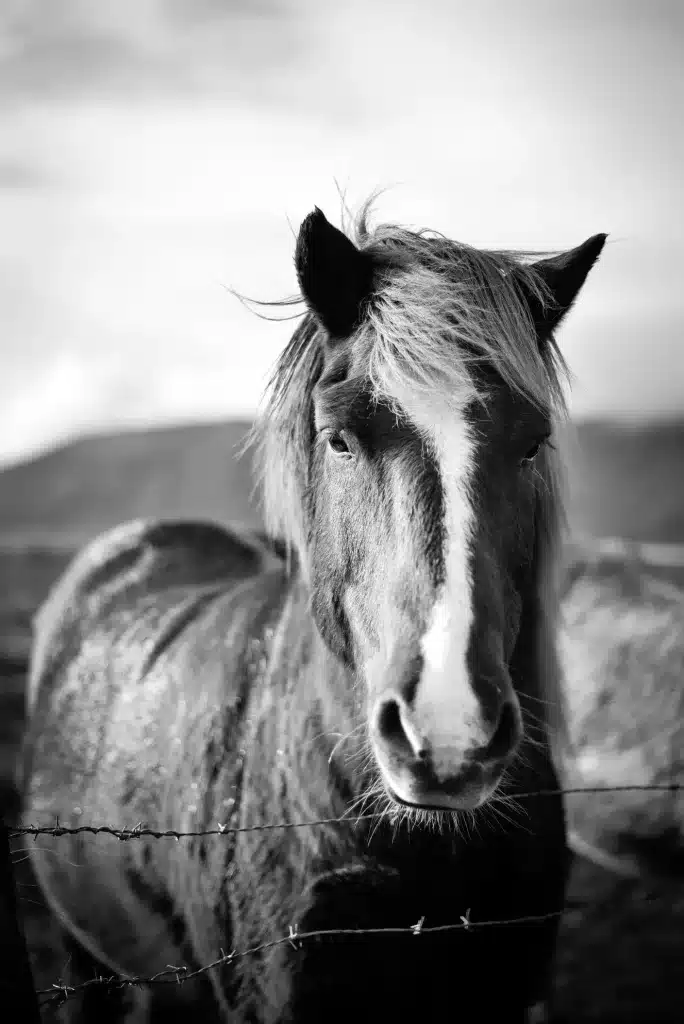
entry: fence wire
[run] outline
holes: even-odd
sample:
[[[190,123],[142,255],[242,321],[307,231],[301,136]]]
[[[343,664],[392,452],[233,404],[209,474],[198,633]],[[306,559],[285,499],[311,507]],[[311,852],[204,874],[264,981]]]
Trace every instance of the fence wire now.
[[[112,991],[161,984],[182,984],[250,955],[255,955],[287,943],[298,949],[306,942],[330,938],[355,938],[367,936],[419,936],[457,931],[470,932],[491,927],[501,927],[540,923],[560,918],[569,913],[590,909],[595,903],[577,901],[566,904],[562,909],[541,914],[527,915],[512,918],[477,921],[471,918],[471,910],[467,909],[458,922],[427,927],[424,916],[411,926],[382,927],[361,929],[324,929],[298,933],[296,926],[290,925],[288,934],[247,949],[223,953],[214,961],[194,970],[181,966],[168,965],[165,969],[149,976],[122,977],[118,976],[99,976],[76,985],[70,985],[61,981],[55,982],[50,988],[37,990],[37,994],[41,999],[41,1007],[51,1006],[55,1008],[93,986],[102,986]],[[650,894],[641,898],[645,903],[659,899],[659,894]]]
[[[218,959],[193,970],[185,966],[170,965],[150,976],[98,976],[73,986],[59,979],[50,988],[37,990],[42,1006],[56,1008],[92,987],[99,986],[111,991],[163,984],[182,984],[251,955],[258,955],[288,942],[297,949],[305,943],[331,938],[414,936],[460,931],[471,932],[485,928],[518,926],[559,919],[569,913],[590,909],[595,904],[576,902],[567,904],[557,911],[501,919],[473,920],[470,909],[466,909],[457,922],[432,926],[426,925],[424,916],[415,924],[402,927],[352,928],[332,929],[298,932],[295,925],[290,925],[288,934],[246,949],[220,953]],[[181,840],[185,838],[218,836],[278,829],[299,828],[333,824],[352,824],[361,821],[387,817],[386,811],[360,815],[232,827],[219,823],[215,829],[186,831],[148,829],[141,824],[125,829],[87,825],[66,828],[58,823],[52,826],[21,826],[9,828],[10,838],[45,835],[54,837],[107,834],[123,841],[141,838]],[[678,792],[684,790],[684,785],[674,783],[558,788],[525,792],[510,798],[516,802],[537,798],[620,792]],[[646,901],[657,900],[658,894],[641,897]]]
[[[267,823],[247,826],[230,826],[220,823],[214,829],[185,831],[169,830],[156,830],[145,827],[141,823],[129,828],[118,829],[107,826],[84,825],[71,827],[61,826],[58,820],[54,826],[19,826],[12,828],[11,837],[47,835],[57,837],[69,835],[89,834],[93,835],[106,834],[123,841],[139,838],[172,838],[178,841],[183,838],[205,837],[219,835],[232,835],[242,833],[308,827],[340,823],[348,824],[387,817],[387,811],[344,817],[334,817],[292,822]],[[676,792],[684,790],[684,785],[674,784],[656,784],[578,787],[537,790],[507,796],[508,805],[534,798],[615,792]]]

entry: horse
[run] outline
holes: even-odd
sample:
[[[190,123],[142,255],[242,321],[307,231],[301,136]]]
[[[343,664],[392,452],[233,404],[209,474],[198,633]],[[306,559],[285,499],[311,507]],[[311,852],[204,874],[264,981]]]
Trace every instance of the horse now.
[[[681,752],[684,747],[684,698],[681,685],[684,674],[684,589],[676,582],[677,554],[681,571],[681,549],[604,539],[598,542],[577,541],[567,548],[561,595],[559,649],[565,679],[569,735],[562,762],[562,775],[568,787],[684,786]],[[621,876],[635,878],[681,877],[684,866],[684,804],[681,791],[606,792],[585,797],[576,795],[568,803],[569,845],[572,851]]]
[[[529,1020],[546,1002],[568,870],[564,809],[560,794],[516,803],[516,793],[559,789],[554,749],[564,730],[562,684],[556,649],[557,569],[563,514],[560,461],[551,436],[564,414],[564,364],[554,337],[605,244],[603,233],[568,251],[539,253],[476,249],[432,231],[370,223],[366,209],[340,230],[316,207],[299,228],[294,260],[305,311],[273,372],[253,436],[266,525],[263,536],[198,521],[139,521],[122,525],[91,542],[68,569],[37,615],[28,697],[29,719],[24,761],[25,821],[145,826],[193,833],[220,828],[224,835],[129,840],[71,833],[31,844],[31,860],[43,892],[73,941],[103,970],[130,979],[177,966],[189,975],[223,955],[222,964],[180,984],[147,986],[151,1019],[202,1011],[202,1020],[282,1024],[434,1020]],[[94,984],[83,995],[91,1017],[107,1011]]]

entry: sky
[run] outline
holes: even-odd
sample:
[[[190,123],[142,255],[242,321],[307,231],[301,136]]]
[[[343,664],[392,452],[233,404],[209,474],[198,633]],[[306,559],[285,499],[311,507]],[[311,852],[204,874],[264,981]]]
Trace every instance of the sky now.
[[[272,364],[294,325],[261,320],[235,300],[230,288],[266,301],[297,290],[292,257],[297,225],[316,204],[339,223],[340,187],[353,207],[382,187],[375,218],[430,228],[480,247],[568,249],[596,232],[609,232],[609,244],[558,338],[575,378],[570,407],[574,416],[649,419],[684,411],[684,260],[682,240],[684,6],[677,1],[579,0],[478,0],[392,0],[122,0],[106,4],[83,0],[3,0],[0,23],[0,463],[7,463],[84,432],[254,414]]]

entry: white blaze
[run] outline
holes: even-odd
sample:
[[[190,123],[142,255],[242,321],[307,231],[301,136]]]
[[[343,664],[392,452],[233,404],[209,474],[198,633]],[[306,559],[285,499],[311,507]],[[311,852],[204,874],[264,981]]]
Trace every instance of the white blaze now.
[[[420,426],[429,427],[441,479],[445,512],[445,579],[436,600],[428,628],[422,639],[424,666],[416,693],[412,717],[420,732],[431,744],[438,774],[460,760],[465,749],[484,742],[479,701],[471,685],[467,662],[467,654],[473,618],[473,584],[469,564],[469,545],[473,531],[474,519],[470,490],[474,467],[475,447],[464,412],[452,408],[443,412],[440,422],[435,425],[435,412],[412,413]]]

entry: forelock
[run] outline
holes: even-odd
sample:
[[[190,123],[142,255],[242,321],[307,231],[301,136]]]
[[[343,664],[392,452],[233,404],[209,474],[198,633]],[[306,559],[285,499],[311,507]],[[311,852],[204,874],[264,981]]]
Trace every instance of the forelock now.
[[[375,289],[364,321],[353,340],[356,353],[366,360],[368,377],[377,396],[392,401],[402,394],[456,402],[460,408],[464,399],[487,399],[476,366],[491,368],[505,384],[546,412],[564,411],[562,379],[566,367],[552,339],[545,343],[545,355],[541,351],[523,290],[546,302],[545,286],[524,254],[501,251],[481,251],[427,232],[415,232],[382,224],[371,233],[366,223],[356,234],[363,248],[374,255],[379,269]]]

